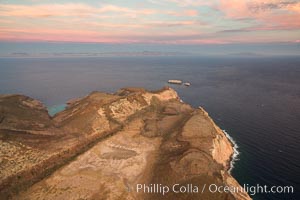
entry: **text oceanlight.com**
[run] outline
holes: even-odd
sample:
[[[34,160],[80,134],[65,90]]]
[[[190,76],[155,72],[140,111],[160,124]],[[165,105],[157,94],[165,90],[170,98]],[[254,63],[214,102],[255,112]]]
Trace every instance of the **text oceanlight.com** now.
[[[293,186],[272,186],[262,185],[256,184],[258,185],[253,185],[243,184],[245,185],[239,187],[229,186],[225,186],[214,184],[195,185],[191,184],[182,185],[180,184],[176,184],[169,186],[161,184],[137,184],[136,187],[136,192],[139,193],[156,193],[164,195],[170,192],[177,193],[203,193],[209,191],[207,192],[214,193],[236,193],[245,192],[249,194],[250,195],[254,195],[260,193],[267,193],[265,194],[271,193],[275,194],[278,193],[285,194],[289,194],[294,193],[294,189]]]

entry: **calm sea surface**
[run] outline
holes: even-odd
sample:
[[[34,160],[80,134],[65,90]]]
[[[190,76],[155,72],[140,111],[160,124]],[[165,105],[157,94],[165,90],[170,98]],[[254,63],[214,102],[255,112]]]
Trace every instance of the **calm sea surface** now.
[[[292,185],[296,193],[290,195],[256,194],[253,199],[300,199],[300,83],[300,58],[291,57],[273,58],[216,58],[186,57],[134,57],[80,58],[0,58],[0,93],[21,93],[40,100],[49,107],[60,109],[67,100],[76,97],[84,96],[95,90],[109,92],[114,92],[119,88],[132,86],[150,89],[159,89],[166,85],[167,79],[180,79],[191,82],[191,87],[173,86],[178,92],[183,100],[195,107],[202,106],[206,109],[218,125],[232,136],[239,146],[240,154],[232,173],[241,184],[256,185],[281,186]]]

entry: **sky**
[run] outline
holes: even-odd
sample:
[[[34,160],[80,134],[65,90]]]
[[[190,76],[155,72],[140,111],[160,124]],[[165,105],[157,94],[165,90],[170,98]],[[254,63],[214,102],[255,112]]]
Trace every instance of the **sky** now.
[[[94,0],[0,0],[0,42],[56,42],[126,44],[177,45],[204,45],[249,44],[275,44],[286,43],[299,46],[300,42],[300,0],[103,0],[99,1]]]

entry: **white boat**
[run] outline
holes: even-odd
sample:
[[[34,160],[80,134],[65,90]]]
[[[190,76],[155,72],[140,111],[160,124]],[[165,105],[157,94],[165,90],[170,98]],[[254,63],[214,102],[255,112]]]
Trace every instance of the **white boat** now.
[[[192,84],[188,82],[185,82],[184,85],[186,86],[190,86]]]
[[[182,84],[182,81],[180,80],[168,80],[168,83],[173,84]]]

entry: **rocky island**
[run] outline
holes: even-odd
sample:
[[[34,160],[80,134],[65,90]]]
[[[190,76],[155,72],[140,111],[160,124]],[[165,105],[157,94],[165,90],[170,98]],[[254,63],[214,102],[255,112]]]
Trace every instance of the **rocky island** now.
[[[50,118],[46,108],[42,103],[29,97],[18,95],[0,95],[0,199],[117,199],[173,199],[235,199],[239,200],[250,199],[246,192],[212,192],[207,187],[212,184],[216,187],[223,187],[227,186],[241,188],[237,181],[228,173],[231,158],[233,154],[233,146],[223,132],[213,121],[202,108],[193,108],[189,105],[181,102],[176,92],[170,88],[164,88],[159,91],[152,92],[137,88],[124,88],[113,94],[94,92],[82,98],[69,101],[66,109]]]

